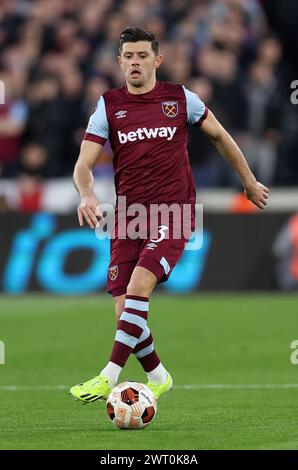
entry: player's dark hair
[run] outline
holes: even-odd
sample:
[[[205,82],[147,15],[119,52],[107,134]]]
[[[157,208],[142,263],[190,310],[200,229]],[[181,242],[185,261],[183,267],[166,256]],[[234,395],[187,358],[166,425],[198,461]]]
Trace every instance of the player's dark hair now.
[[[156,56],[159,52],[159,45],[153,33],[136,27],[126,27],[122,32],[120,36],[119,45],[119,54],[121,54],[123,44],[128,42],[149,41],[151,44],[152,50]]]

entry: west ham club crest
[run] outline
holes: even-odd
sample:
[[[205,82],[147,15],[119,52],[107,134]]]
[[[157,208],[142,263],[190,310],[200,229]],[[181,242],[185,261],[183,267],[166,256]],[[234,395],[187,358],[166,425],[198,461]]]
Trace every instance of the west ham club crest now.
[[[116,265],[109,268],[109,278],[113,281],[117,278],[119,270],[118,272],[118,265]]]
[[[162,110],[165,115],[172,118],[176,117],[178,113],[178,102],[176,101],[165,101],[163,102],[162,103]]]

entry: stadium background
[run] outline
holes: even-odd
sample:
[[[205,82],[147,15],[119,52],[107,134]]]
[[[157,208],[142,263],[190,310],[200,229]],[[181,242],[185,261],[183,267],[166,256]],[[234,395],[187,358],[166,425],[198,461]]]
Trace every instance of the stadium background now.
[[[0,77],[5,99],[0,98],[0,335],[5,347],[5,358],[0,356],[1,425],[0,448],[161,448],[297,448],[297,412],[292,408],[297,386],[295,362],[289,360],[292,341],[297,338],[298,238],[298,108],[294,82],[297,78],[298,8],[296,1],[260,0],[100,0],[2,0],[0,4]],[[153,296],[151,318],[160,352],[175,376],[176,392],[161,404],[158,417],[146,438],[115,435],[97,408],[74,412],[74,405],[63,398],[69,385],[92,375],[98,368],[98,342],[107,357],[114,330],[112,301],[104,291],[109,252],[107,240],[99,241],[90,229],[78,227],[76,215],[77,196],[70,179],[88,119],[102,91],[123,84],[116,58],[119,33],[126,25],[137,25],[152,30],[159,39],[164,59],[157,78],[184,84],[202,98],[238,142],[258,179],[272,190],[268,209],[261,213],[243,198],[239,181],[208,140],[196,129],[189,129],[189,154],[197,185],[198,202],[204,205],[204,243],[201,250],[186,252],[161,294]],[[102,202],[114,202],[111,149],[107,143],[94,172],[97,194]],[[144,380],[134,361],[130,360],[126,376]]]

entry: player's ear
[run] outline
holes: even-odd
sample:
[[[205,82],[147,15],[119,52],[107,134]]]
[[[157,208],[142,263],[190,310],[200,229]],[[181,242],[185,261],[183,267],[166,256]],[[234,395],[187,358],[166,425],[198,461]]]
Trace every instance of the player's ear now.
[[[157,69],[161,64],[163,60],[163,56],[160,54],[159,53],[156,57],[155,62],[155,68]]]

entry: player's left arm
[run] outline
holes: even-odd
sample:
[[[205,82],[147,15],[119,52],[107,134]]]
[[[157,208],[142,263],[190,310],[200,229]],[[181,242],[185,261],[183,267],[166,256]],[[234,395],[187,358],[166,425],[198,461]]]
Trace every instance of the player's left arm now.
[[[265,208],[267,204],[269,192],[268,188],[256,180],[242,152],[232,137],[224,128],[216,118],[212,112],[209,109],[207,116],[203,121],[200,128],[210,137],[220,153],[240,176],[247,199],[251,200],[255,205],[261,209]]]

